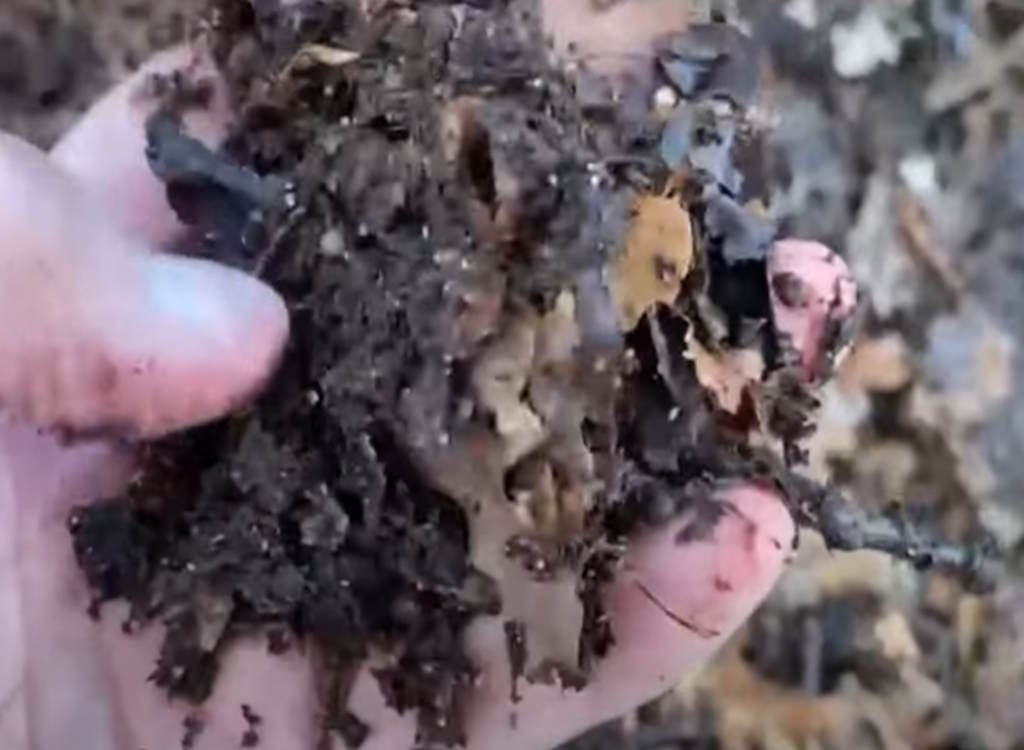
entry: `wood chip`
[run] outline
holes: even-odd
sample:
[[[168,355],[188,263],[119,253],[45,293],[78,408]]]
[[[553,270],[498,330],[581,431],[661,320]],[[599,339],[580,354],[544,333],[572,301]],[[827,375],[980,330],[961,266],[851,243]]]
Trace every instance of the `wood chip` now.
[[[703,387],[711,392],[719,409],[735,415],[740,408],[744,391],[749,384],[760,380],[765,368],[764,360],[759,351],[752,349],[741,349],[722,352],[714,352],[707,349],[697,340],[691,328],[687,336],[687,355],[694,363],[697,379]]]

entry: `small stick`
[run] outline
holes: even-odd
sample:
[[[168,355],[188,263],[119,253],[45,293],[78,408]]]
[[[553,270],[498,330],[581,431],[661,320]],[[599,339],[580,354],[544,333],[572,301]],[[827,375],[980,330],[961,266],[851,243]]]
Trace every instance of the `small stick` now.
[[[849,551],[861,549],[877,550],[908,561],[919,569],[940,568],[956,574],[971,588],[981,591],[991,590],[999,573],[998,550],[990,537],[959,543],[940,539],[932,532],[896,513],[873,515],[846,499],[836,489],[822,487],[806,478],[791,473],[781,480],[785,493],[795,504],[799,522],[819,530],[829,548]]]
[[[931,227],[922,207],[907,191],[903,190],[897,195],[896,202],[897,216],[908,251],[934,274],[951,295],[958,299],[965,293],[966,283],[962,275],[956,270],[947,254],[937,246]]]

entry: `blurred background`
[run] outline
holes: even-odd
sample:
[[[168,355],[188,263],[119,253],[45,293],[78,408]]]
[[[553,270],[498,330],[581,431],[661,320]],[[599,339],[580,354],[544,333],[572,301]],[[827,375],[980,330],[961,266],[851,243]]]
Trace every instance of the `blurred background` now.
[[[839,485],[862,505],[880,511],[895,503],[955,538],[984,526],[1011,552],[1006,575],[992,595],[976,596],[942,574],[920,573],[872,552],[829,554],[814,533],[803,533],[800,550],[773,596],[706,671],[684,679],[665,697],[568,745],[565,750],[732,748],[1024,749],[1024,399],[1018,399],[1018,343],[1024,331],[1024,0],[741,0],[694,3],[697,20],[716,12],[744,29],[766,50],[762,92],[752,117],[768,129],[761,174],[768,211],[789,234],[828,242],[847,258],[867,299],[867,319],[856,346],[823,396],[820,430],[809,446],[812,472]],[[155,50],[181,39],[199,0],[0,0],[0,126],[47,148],[91,101]]]

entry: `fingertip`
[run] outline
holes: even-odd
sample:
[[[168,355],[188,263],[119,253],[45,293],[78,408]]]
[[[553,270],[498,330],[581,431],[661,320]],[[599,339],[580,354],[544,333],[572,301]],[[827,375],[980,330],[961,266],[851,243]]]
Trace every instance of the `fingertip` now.
[[[837,253],[821,243],[795,239],[785,239],[774,243],[769,254],[767,269],[774,325],[798,357],[806,380],[814,381],[821,375],[823,359],[834,353],[828,349],[836,343],[830,336],[830,329],[841,325],[854,313],[857,303],[857,289],[848,265]]]
[[[288,335],[288,315],[283,300],[269,287],[245,273],[207,261],[160,254],[109,220],[104,209],[83,186],[25,143],[0,136],[0,402],[10,418],[74,435],[115,433],[151,437],[219,418],[258,393],[276,367]]]
[[[725,506],[725,520],[741,530],[748,540],[746,565],[758,579],[755,583],[766,584],[770,587],[781,573],[790,555],[796,529],[792,515],[776,491],[755,483],[745,482],[736,482],[720,490],[720,496]]]
[[[120,348],[117,360],[131,364],[139,382],[126,390],[127,411],[135,416],[134,424],[141,437],[152,437],[221,417],[253,398],[262,389],[280,361],[289,332],[289,316],[283,300],[272,288],[247,274],[204,260],[155,255],[147,260],[140,307],[147,315],[130,331],[121,330],[114,344]],[[162,394],[158,401],[152,400],[155,393]]]
[[[736,484],[723,488],[711,502],[717,509],[717,518],[710,522],[701,512],[689,513],[673,523],[646,534],[632,545],[624,577],[615,587],[619,617],[625,640],[648,640],[652,634],[630,632],[655,630],[684,652],[705,653],[736,629],[770,590],[783,569],[794,533],[793,520],[776,494],[753,484]]]
[[[145,122],[160,102],[148,83],[156,76],[180,72],[187,85],[207,92],[206,103],[185,111],[184,120],[187,131],[210,147],[217,147],[225,136],[231,115],[226,84],[207,53],[197,46],[181,46],[162,53],[149,60],[139,71],[110,91],[64,136],[51,152],[52,159],[86,185],[120,222],[123,228],[159,247],[173,240],[183,229],[167,202],[163,184],[152,174],[145,156],[146,141]]]
[[[603,601],[615,641],[605,657],[597,662],[592,682],[580,693],[531,685],[518,709],[535,718],[535,723],[518,731],[500,723],[503,717],[492,705],[490,712],[482,712],[490,731],[501,740],[482,743],[482,747],[521,747],[529,744],[523,737],[542,736],[548,746],[598,722],[617,716],[667,690],[687,672],[703,665],[743,623],[768,594],[786,564],[794,531],[793,521],[777,494],[751,483],[725,485],[712,500],[721,511],[714,522],[704,526],[704,534],[691,533],[698,514],[687,515],[670,524],[649,531],[632,540],[625,564],[604,592]]]

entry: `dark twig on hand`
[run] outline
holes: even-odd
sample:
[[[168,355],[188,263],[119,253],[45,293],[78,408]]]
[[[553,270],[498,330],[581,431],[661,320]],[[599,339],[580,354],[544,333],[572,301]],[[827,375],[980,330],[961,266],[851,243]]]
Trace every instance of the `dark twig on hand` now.
[[[989,537],[961,542],[952,542],[938,538],[934,532],[896,512],[874,515],[848,501],[834,488],[823,487],[804,477],[790,474],[779,481],[796,508],[799,522],[817,528],[830,548],[842,550],[873,549],[907,560],[920,569],[939,568],[955,574],[973,589],[988,590],[993,586],[998,567],[998,554],[993,540]]]
[[[925,529],[896,514],[872,516],[843,498],[836,492],[829,491],[819,509],[819,528],[830,547],[837,549],[875,549],[906,559],[919,568],[938,568],[950,570],[967,578],[972,584],[986,588],[990,587],[994,553],[991,541],[955,543],[939,539]]]

